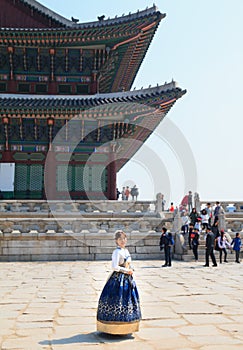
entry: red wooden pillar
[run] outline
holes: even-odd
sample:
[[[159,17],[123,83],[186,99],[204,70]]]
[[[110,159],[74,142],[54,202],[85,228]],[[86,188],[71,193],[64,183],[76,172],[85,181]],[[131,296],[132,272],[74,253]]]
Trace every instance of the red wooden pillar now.
[[[54,68],[55,54],[55,50],[56,49],[52,48],[50,50],[49,48],[50,60],[50,75],[49,90],[49,94],[55,94],[57,93],[56,88],[56,84],[54,76]]]
[[[45,162],[44,173],[44,187],[45,195],[46,199],[50,200],[54,200],[57,196],[56,191],[56,153],[50,150],[49,151]]]
[[[116,159],[115,155],[116,149],[116,143],[112,143],[110,147],[109,162],[109,164],[107,168],[108,174],[108,199],[112,200],[116,200],[117,199],[116,184]]]
[[[2,152],[2,156],[1,161],[2,162],[10,163],[15,162],[13,158],[13,152],[9,151],[10,150],[6,150]]]
[[[97,71],[93,71],[92,74],[92,78],[90,88],[90,93],[93,94],[98,93],[99,91],[98,84]]]
[[[56,170],[57,164],[56,157],[56,153],[52,148],[52,130],[54,123],[54,119],[52,118],[48,118],[47,122],[49,135],[49,151],[48,151],[45,163],[44,172],[44,186],[45,194],[46,198],[52,200],[56,199],[57,195],[56,190]]]

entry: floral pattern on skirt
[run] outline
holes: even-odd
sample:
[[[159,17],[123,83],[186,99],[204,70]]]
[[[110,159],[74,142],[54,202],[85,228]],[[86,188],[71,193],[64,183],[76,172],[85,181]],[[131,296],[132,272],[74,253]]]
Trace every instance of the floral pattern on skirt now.
[[[126,323],[138,321],[141,319],[141,315],[139,299],[137,288],[132,276],[130,275],[119,272],[113,272],[112,274],[106,283],[101,294],[98,305],[97,318],[98,321],[111,322],[124,322]]]

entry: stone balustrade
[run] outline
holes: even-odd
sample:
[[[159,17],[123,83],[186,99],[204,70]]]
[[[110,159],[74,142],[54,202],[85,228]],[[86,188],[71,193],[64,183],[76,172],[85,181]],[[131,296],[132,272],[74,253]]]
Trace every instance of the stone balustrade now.
[[[109,259],[114,247],[114,234],[117,229],[122,229],[127,233],[129,248],[135,259],[159,259],[164,257],[159,248],[159,239],[162,226],[166,226],[177,237],[180,233],[180,222],[176,226],[174,214],[169,212],[161,212],[157,201],[88,201],[78,200],[74,201],[16,200],[1,200],[0,205],[0,261],[68,260],[88,260]],[[224,218],[225,229],[232,232],[242,231],[243,225],[243,215],[241,211],[241,202],[233,202],[238,211],[232,213],[225,210]],[[175,256],[179,259],[184,258],[180,240],[176,239]],[[223,202],[221,206],[225,209],[230,202]]]
[[[160,226],[165,225],[171,229],[171,217],[163,218],[155,217],[138,218],[134,217],[128,218],[60,218],[56,219],[50,218],[0,218],[0,261],[8,261],[67,260],[89,260],[110,259],[113,250],[115,245],[114,238],[114,234],[117,229],[122,229],[127,233],[128,239],[128,247],[135,259],[157,259],[162,257],[159,248]]]
[[[53,201],[37,200],[33,201],[29,200],[5,200],[0,202],[0,217],[12,215],[28,216],[28,213],[33,213],[36,215],[55,213],[55,216],[59,214],[61,215],[65,214],[77,213],[77,212],[85,214],[92,213],[113,213],[117,214],[128,213],[143,213],[152,214],[156,213],[155,208],[155,201],[119,201],[101,200],[87,201],[83,200],[69,201]]]
[[[227,212],[227,208],[233,206],[235,207],[235,212],[243,212],[243,201],[220,201],[220,204],[224,210],[225,211]],[[210,200],[208,201],[201,201],[201,206],[202,208],[205,207],[208,202],[212,204],[213,206],[215,203],[215,201],[210,201]]]

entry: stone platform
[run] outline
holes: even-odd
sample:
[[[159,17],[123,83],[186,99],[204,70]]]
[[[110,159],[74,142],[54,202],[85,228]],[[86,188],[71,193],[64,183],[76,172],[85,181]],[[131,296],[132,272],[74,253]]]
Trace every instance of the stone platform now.
[[[11,200],[7,201],[0,201],[0,261],[56,261],[79,260],[99,260],[110,259],[114,244],[114,234],[117,229],[122,229],[127,233],[129,241],[129,249],[135,259],[158,259],[160,255],[159,246],[160,228],[165,224],[170,228],[173,218],[173,214],[168,212],[160,214],[155,209],[154,202],[144,201],[51,201],[39,200],[35,201],[23,200]]]
[[[135,350],[194,350],[239,350],[243,348],[243,303],[242,299],[243,283],[243,273],[242,264],[231,263],[222,265],[216,268],[204,268],[202,263],[183,262],[173,261],[173,268],[161,268],[162,260],[146,261],[133,261],[135,269],[135,278],[141,299],[142,319],[139,332],[129,336],[110,336],[96,332],[96,308],[101,291],[110,272],[111,261],[103,261],[87,262],[83,261],[71,262],[58,262],[0,263],[1,274],[0,279],[0,346],[1,350],[78,350],[82,349],[93,350],[122,350],[126,349]]]

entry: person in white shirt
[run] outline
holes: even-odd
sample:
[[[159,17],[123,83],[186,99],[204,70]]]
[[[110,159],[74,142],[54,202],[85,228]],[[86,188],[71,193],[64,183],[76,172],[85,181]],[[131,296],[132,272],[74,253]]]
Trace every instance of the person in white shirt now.
[[[220,250],[219,251],[220,263],[222,263],[222,254],[224,251],[224,262],[228,263],[227,258],[227,251],[226,247],[231,248],[231,244],[227,241],[224,230],[221,230],[220,232],[220,236],[217,238],[218,242],[218,246]]]
[[[206,209],[203,209],[200,216],[201,216],[202,222],[201,220],[202,224],[202,230],[206,230],[206,229],[209,225],[209,218],[210,218],[208,213],[207,213]]]

